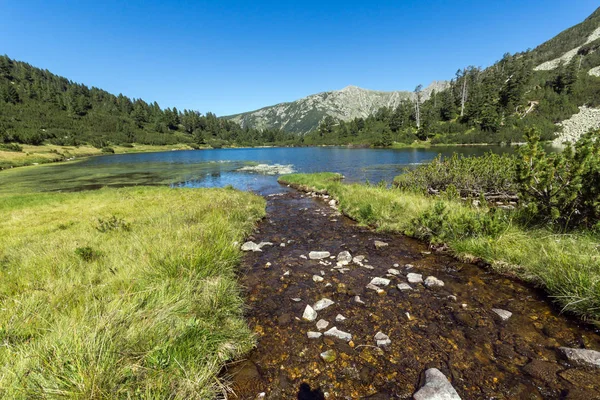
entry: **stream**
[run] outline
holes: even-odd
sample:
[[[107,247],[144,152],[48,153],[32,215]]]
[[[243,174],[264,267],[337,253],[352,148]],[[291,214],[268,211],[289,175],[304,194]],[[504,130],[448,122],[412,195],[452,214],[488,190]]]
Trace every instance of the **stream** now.
[[[223,374],[232,379],[233,399],[410,399],[424,383],[424,370],[436,368],[444,374],[462,399],[600,399],[600,368],[580,366],[563,358],[558,350],[560,346],[600,350],[600,338],[598,331],[560,313],[543,293],[529,286],[476,265],[463,263],[445,254],[433,252],[423,243],[400,235],[380,233],[358,225],[342,215],[324,199],[281,187],[280,193],[268,195],[267,216],[249,240],[274,243],[254,252],[247,252],[243,258],[241,282],[245,290],[248,322],[257,336],[257,346],[247,359],[232,363]],[[444,282],[444,286],[427,288],[421,283],[407,283],[408,273],[433,276]],[[313,322],[302,319],[307,305],[314,305],[323,298],[335,302],[320,311]],[[333,327],[352,336],[350,341],[324,335],[309,340],[307,332],[328,332]],[[359,257],[347,265],[337,266],[335,256],[344,251]],[[309,259],[310,251],[330,251],[331,256],[320,260]],[[381,331],[392,343],[378,346],[374,336]],[[388,285],[366,288],[377,277],[389,279]],[[505,321],[493,309],[509,311],[512,315]],[[398,284],[408,284],[412,289],[400,290]]]

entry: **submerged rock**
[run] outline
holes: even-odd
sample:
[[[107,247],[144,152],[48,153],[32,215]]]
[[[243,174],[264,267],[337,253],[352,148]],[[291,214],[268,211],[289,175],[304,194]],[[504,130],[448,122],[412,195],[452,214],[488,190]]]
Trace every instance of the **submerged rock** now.
[[[316,302],[313,307],[315,309],[313,310],[319,311],[324,309],[335,303],[335,302],[329,299],[325,298],[324,298]]]
[[[388,336],[382,332],[380,330],[375,336],[374,338],[378,347],[385,347],[391,344],[392,343]]]
[[[307,305],[304,312],[302,317],[303,319],[311,322],[315,320],[317,317],[317,312],[309,305]]]
[[[311,331],[307,332],[307,337],[310,339],[317,339],[321,337],[322,335],[322,333],[320,332],[316,332]]]
[[[371,280],[370,285],[381,286],[385,286],[389,285],[390,281],[389,279],[378,277],[376,277]]]
[[[326,362],[332,362],[336,360],[337,359],[337,355],[335,351],[333,350],[328,350],[320,354],[320,357]]]
[[[396,275],[394,276],[400,275],[400,271],[394,268],[391,268],[387,270],[388,273],[392,275]]]
[[[433,276],[429,276],[425,279],[424,284],[424,286],[428,288],[442,287],[444,286],[444,282],[441,280]]]
[[[323,319],[320,319],[316,324],[316,326],[319,331],[322,330],[326,329],[329,324],[329,322]]]
[[[376,291],[378,294],[382,294],[386,292],[378,286],[374,285],[370,283],[365,287],[368,289]]]
[[[566,358],[570,362],[576,365],[600,368],[600,352],[595,350],[561,347],[558,350],[560,354]]]
[[[366,257],[363,255],[359,255],[354,257],[353,256],[352,262],[356,264],[361,265],[363,260],[365,260]]]
[[[365,302],[361,300],[360,295],[359,297],[358,295],[354,297],[354,301],[357,303],[362,304],[366,304]]]
[[[375,239],[374,244],[375,248],[380,249],[388,246],[388,243],[382,241],[376,240]]]
[[[319,260],[324,259],[330,257],[330,253],[326,251],[311,251],[309,254],[309,258],[312,260]]]
[[[324,335],[330,337],[334,337],[343,340],[348,341],[352,340],[352,335],[349,333],[339,330],[335,327],[332,327],[332,328],[325,332]]]
[[[335,318],[336,322],[341,322],[347,319],[347,318],[340,314],[338,314]]]
[[[412,273],[408,273],[407,276],[408,283],[414,283],[412,284],[422,283],[423,281],[422,275],[420,274]]]
[[[495,308],[491,310],[498,315],[502,321],[507,321],[512,315],[513,314],[509,311],[501,309],[497,309]]]
[[[345,265],[349,264],[353,259],[351,253],[347,251],[343,251],[339,253],[337,257],[337,261],[341,263],[346,263]]]
[[[436,368],[432,368],[425,371],[425,383],[423,387],[413,395],[414,400],[461,400],[461,398],[443,373]]]
[[[250,242],[246,242],[241,246],[241,250],[244,251],[251,251],[258,252],[262,251],[260,246],[252,241],[248,241]]]
[[[412,288],[409,284],[405,283],[401,283],[397,285],[397,287],[400,291],[411,290],[412,290]]]
[[[321,282],[325,279],[321,276],[317,275],[313,275],[312,278],[313,281],[319,283],[317,282]]]

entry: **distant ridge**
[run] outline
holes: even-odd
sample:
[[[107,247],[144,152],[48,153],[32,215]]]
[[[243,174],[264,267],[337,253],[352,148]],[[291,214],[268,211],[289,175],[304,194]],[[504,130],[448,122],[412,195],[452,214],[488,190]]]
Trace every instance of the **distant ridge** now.
[[[340,90],[324,92],[308,96],[295,101],[277,104],[249,112],[223,117],[224,118],[238,123],[243,127],[262,129],[269,128],[281,129],[288,132],[301,133],[306,133],[316,129],[321,120],[328,116],[340,120],[347,121],[360,117],[365,118],[383,107],[395,108],[404,100],[411,99],[415,96],[413,92],[405,91],[377,91],[365,89],[356,86],[350,85]],[[448,87],[448,81],[435,81],[422,90],[422,101],[429,98],[433,90],[440,91]]]

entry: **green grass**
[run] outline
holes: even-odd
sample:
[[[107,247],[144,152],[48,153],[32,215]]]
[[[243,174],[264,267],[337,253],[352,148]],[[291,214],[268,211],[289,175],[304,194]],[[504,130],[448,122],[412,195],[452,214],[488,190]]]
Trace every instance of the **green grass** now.
[[[341,183],[334,174],[293,174],[280,177],[280,181],[297,187],[324,190],[337,199],[343,212],[360,223],[372,226],[379,230],[397,232],[433,242],[443,242],[448,244],[455,255],[465,260],[484,259],[498,272],[510,274],[544,288],[551,297],[564,309],[594,323],[600,323],[600,238],[597,234],[587,233],[556,234],[545,229],[530,229],[519,226],[510,213],[484,208],[477,209],[458,201],[441,197],[432,197],[415,192],[383,187]]]
[[[73,193],[42,193],[0,196],[0,313],[0,397],[13,399],[54,398],[116,399],[120,398],[173,399],[214,399],[220,389],[217,374],[226,361],[240,356],[253,347],[254,339],[243,318],[243,304],[236,278],[236,266],[241,256],[237,242],[251,231],[256,221],[264,215],[264,200],[249,193],[223,189],[199,190],[140,187]]]

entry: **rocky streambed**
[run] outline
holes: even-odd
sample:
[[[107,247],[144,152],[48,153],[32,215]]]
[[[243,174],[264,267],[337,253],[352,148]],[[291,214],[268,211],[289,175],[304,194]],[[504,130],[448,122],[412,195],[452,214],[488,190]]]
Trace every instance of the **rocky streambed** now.
[[[246,290],[247,318],[258,339],[257,347],[246,360],[232,364],[224,374],[231,378],[234,392],[228,398],[247,399],[459,399],[600,399],[600,352],[600,337],[596,331],[558,313],[541,293],[523,284],[488,271],[475,265],[462,263],[446,255],[432,252],[422,243],[399,235],[381,234],[355,224],[337,212],[333,201],[295,192],[286,192],[268,197],[267,217],[245,247],[242,282]]]

